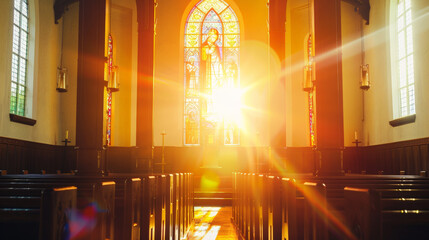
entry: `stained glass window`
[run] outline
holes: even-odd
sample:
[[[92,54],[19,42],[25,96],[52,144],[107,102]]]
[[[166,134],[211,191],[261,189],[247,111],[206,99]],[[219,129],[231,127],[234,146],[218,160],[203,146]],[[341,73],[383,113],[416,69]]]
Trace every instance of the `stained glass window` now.
[[[107,89],[107,93],[106,104],[107,107],[106,112],[106,145],[111,147],[112,143],[112,95],[112,91],[109,89]],[[108,47],[107,68],[107,78],[109,78],[112,76],[113,66],[113,39],[111,34],[109,34],[108,37]]]
[[[240,32],[238,19],[232,8],[222,0],[202,0],[194,6],[188,16],[185,28],[184,45],[184,84],[185,88],[184,125],[184,145],[239,145],[239,122],[235,116],[239,110],[239,62]]]
[[[11,113],[23,116],[25,115],[26,87],[27,77],[28,42],[28,37],[29,33],[28,28],[28,5],[27,0],[14,0],[13,19],[13,30],[12,53],[11,82],[10,114]]]
[[[396,54],[397,58],[395,62],[396,66],[392,69],[395,69],[397,78],[397,88],[393,91],[399,91],[393,95],[399,96],[399,117],[415,114],[415,98],[414,83],[413,44],[412,14],[411,7],[411,0],[398,0],[396,12]]]
[[[310,143],[311,147],[316,145],[315,136],[315,114],[314,101],[315,93],[312,88],[312,90],[308,92],[309,117],[309,125],[310,139]],[[313,61],[314,51],[312,39],[312,35],[310,34],[309,33],[305,39],[304,47],[305,45],[305,63],[306,67],[310,73],[315,73],[314,72],[315,70],[314,67],[314,59]],[[314,74],[309,74],[311,78]]]

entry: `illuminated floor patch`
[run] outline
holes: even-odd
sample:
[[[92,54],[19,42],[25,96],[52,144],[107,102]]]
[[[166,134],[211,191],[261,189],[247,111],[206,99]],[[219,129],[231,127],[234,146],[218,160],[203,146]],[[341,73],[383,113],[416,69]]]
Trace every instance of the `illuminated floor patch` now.
[[[231,222],[231,217],[232,211],[231,207],[195,207],[195,224],[194,231],[190,233],[188,239],[191,240],[233,240],[238,239],[233,226]]]

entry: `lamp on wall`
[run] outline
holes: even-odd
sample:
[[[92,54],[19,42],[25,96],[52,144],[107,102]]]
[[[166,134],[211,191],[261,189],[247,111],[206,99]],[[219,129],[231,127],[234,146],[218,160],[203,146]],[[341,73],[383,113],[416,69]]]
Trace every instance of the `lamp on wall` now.
[[[112,70],[110,77],[108,81],[108,88],[111,92],[115,92],[119,91],[119,84],[120,86],[119,79],[119,70],[118,66],[114,66],[113,65]]]
[[[360,66],[361,73],[360,80],[360,88],[363,90],[368,90],[370,87],[369,70],[369,65],[367,64],[365,64]]]
[[[304,77],[303,86],[303,90],[307,92],[311,92],[313,88],[312,75],[312,68],[308,66],[305,66],[304,69]]]
[[[58,72],[57,73],[57,85],[56,90],[59,92],[67,92],[67,68],[61,66],[57,68]]]
[[[313,56],[314,58],[314,45],[312,35],[310,32],[305,38],[304,45],[305,58],[304,62],[304,68],[303,87],[303,91],[309,92],[309,93],[313,91],[314,84],[315,78],[315,62]],[[311,26],[309,26],[309,29],[311,29]]]
[[[62,27],[61,32],[62,30],[61,43],[60,63],[60,65],[57,69],[57,77],[56,90],[59,92],[67,92],[67,76],[68,76],[67,72],[67,68],[63,67],[63,61],[62,63],[63,57],[63,48],[64,28],[64,18],[63,16],[62,23]]]
[[[364,90],[368,90],[370,87],[369,70],[369,64],[365,64],[365,41],[364,30],[362,24],[362,22],[360,26],[361,34],[361,39],[360,37],[361,43],[361,57],[360,76],[360,89]]]

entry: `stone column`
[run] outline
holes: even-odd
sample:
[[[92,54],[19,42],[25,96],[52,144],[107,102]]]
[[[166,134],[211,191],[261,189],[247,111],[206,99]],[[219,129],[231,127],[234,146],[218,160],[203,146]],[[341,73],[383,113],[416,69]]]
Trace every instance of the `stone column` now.
[[[76,146],[78,147],[77,158],[77,169],[80,174],[93,174],[102,173],[104,169],[103,126],[104,116],[104,89],[105,85],[104,76],[105,48],[105,28],[106,0],[81,0],[79,3],[79,25],[78,66],[77,89],[76,136]]]
[[[144,168],[149,167],[149,164],[152,157],[153,133],[153,82],[154,76],[153,72],[154,52],[154,46],[155,28],[154,24],[155,20],[155,8],[157,4],[155,0],[136,0],[137,11],[138,31],[138,60],[137,95],[137,120],[136,135],[137,155],[136,164],[137,168]]]
[[[342,78],[342,52],[341,29],[341,4],[340,0],[313,0],[312,4],[314,16],[313,24],[314,28],[315,55],[316,67],[315,91],[316,93],[316,131],[317,161],[319,168],[317,172],[318,175],[338,175],[342,174],[342,154],[344,146],[343,111]]]
[[[275,154],[270,154],[270,162],[269,169],[273,171],[275,170],[273,166],[280,166],[277,164],[273,165],[273,161],[281,162],[285,160],[281,157],[276,160],[275,156],[281,156],[282,149],[286,148],[286,119],[285,76],[284,72],[285,68],[285,37],[286,29],[285,25],[286,21],[286,12],[287,0],[269,0],[267,4],[269,8],[269,41],[270,47],[276,54],[280,63],[279,65],[276,59],[270,58],[270,105],[269,110],[270,118],[269,122],[270,136],[270,152]]]

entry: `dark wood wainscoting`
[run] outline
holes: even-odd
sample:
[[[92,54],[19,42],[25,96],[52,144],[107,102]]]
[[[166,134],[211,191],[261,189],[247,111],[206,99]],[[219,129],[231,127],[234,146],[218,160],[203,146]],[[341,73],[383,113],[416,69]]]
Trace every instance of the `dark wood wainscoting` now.
[[[365,171],[371,174],[375,174],[382,170],[384,174],[398,174],[402,171],[406,174],[416,175],[420,174],[420,171],[429,171],[428,162],[429,164],[429,138],[424,138],[422,139],[418,139],[364,147],[354,147],[346,148],[344,152],[344,170],[348,171],[349,170],[354,173],[360,173],[361,171]]]
[[[378,174],[381,170],[385,174],[398,174],[402,171],[406,174],[418,175],[422,171],[429,172],[429,138],[405,141],[364,147],[345,147],[343,154],[343,168],[345,172],[358,173],[365,171],[369,174]],[[274,149],[270,150],[266,147],[222,147],[215,149],[210,149],[211,153],[214,153],[219,160],[219,165],[225,174],[234,171],[256,171],[258,167],[261,172],[289,172],[310,173],[315,171],[317,167],[317,160],[313,149],[309,147],[299,147]],[[78,150],[73,146],[65,147],[0,137],[0,170],[6,170],[10,173],[22,173],[22,170],[26,170],[30,173],[39,173],[44,170],[48,173],[55,173],[58,169],[62,172],[69,172],[76,169],[76,160],[78,156]],[[111,172],[161,172],[162,162],[162,147],[153,147],[153,159],[140,158],[139,156],[151,156],[152,149],[143,150],[136,147],[108,147],[106,151],[106,171]],[[201,170],[207,150],[200,147],[170,147],[165,147],[164,157],[165,161],[165,172],[180,172],[191,171],[197,173]],[[269,164],[268,160],[270,153],[277,162]]]
[[[63,172],[68,172],[77,167],[75,166],[76,152],[73,146],[67,146],[69,147],[51,145],[20,140],[0,137],[0,169],[5,170],[12,174],[17,173],[22,173],[23,170],[28,170],[29,173],[40,173],[44,170],[48,173],[56,173],[57,169]]]

